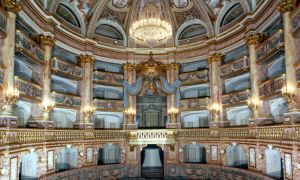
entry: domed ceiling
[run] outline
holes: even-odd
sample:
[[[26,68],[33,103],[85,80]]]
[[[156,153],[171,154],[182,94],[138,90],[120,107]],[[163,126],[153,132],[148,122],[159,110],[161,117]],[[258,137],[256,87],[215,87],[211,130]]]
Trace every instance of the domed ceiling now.
[[[39,0],[40,3],[48,13],[53,14],[66,28],[84,36],[106,43],[114,42],[115,44],[134,47],[134,43],[128,35],[129,28],[141,11],[141,5],[146,3],[159,1],[161,10],[167,21],[171,23],[173,32],[173,37],[168,42],[168,46],[176,46],[188,43],[191,43],[206,39],[225,32],[243,19],[251,10],[251,4],[245,0]]]

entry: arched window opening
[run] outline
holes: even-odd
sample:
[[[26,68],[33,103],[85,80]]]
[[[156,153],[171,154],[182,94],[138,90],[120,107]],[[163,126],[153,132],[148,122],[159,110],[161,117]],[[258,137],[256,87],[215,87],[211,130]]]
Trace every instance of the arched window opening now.
[[[219,27],[222,27],[228,24],[236,19],[240,17],[244,14],[244,11],[242,5],[239,3],[230,8],[226,14],[225,13],[224,17],[221,22],[221,26]]]
[[[63,4],[59,4],[57,8],[56,13],[57,15],[65,20],[71,24],[75,26],[80,28],[80,24],[78,19],[77,18],[75,14],[70,8]]]

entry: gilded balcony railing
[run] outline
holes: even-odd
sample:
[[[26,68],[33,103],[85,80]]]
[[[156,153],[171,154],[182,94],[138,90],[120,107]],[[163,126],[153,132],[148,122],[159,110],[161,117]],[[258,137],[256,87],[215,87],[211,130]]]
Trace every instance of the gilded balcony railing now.
[[[244,90],[228,94],[222,95],[222,102],[223,106],[230,106],[239,104],[244,103],[245,103],[250,96],[251,91],[249,89],[245,89],[247,90]]]
[[[192,99],[182,99],[180,102],[180,109],[183,111],[200,110],[204,110],[208,108],[207,107],[209,103],[209,98],[194,98]]]
[[[124,109],[123,101],[121,100],[102,99],[94,99],[94,104],[97,109],[98,110],[103,111],[107,111],[122,112]]]
[[[183,73],[179,75],[179,78],[182,83],[183,86],[188,85],[203,83],[205,83],[209,82],[209,71],[207,70],[204,70],[200,71],[195,71],[191,72]]]
[[[98,71],[94,71],[94,81],[97,83],[111,85],[118,86],[122,86],[122,85],[124,78],[122,74],[119,74],[110,72],[106,72],[97,70]]]
[[[55,58],[52,58],[52,70],[57,73],[62,75],[66,75],[71,76],[76,79],[81,79],[82,77],[83,72],[81,67],[71,63],[68,63],[57,58],[57,57],[53,57]]]
[[[281,75],[273,79],[271,79],[263,83],[259,86],[259,91],[260,97],[265,98],[267,98],[275,95],[276,94],[280,93],[285,81],[285,76],[283,75]]]
[[[243,72],[249,70],[249,61],[247,57],[244,57],[240,59],[226,64],[222,65],[220,69],[220,76],[225,77],[235,75],[241,72]]]
[[[66,94],[55,92],[53,91],[51,94],[51,95],[53,99],[57,105],[73,107],[80,107],[81,105],[81,97],[72,95]]]
[[[300,138],[300,125],[281,125],[279,126],[251,127],[221,128],[191,129],[161,129],[139,130],[55,130],[33,129],[24,129],[0,128],[0,146],[37,143],[48,142],[59,142],[57,143],[66,142],[64,143],[73,142],[80,142],[93,140],[94,141],[124,141],[133,144],[173,144],[176,140],[181,141],[195,141],[199,140],[204,141],[216,140],[220,141],[224,140],[237,141],[241,140],[254,141],[260,141],[269,140],[278,141],[284,143],[295,142],[299,142]]]
[[[34,61],[38,63],[43,63],[44,61],[44,50],[36,43],[22,32],[19,30],[17,30],[16,33],[16,50],[24,54]]]
[[[41,100],[42,96],[42,88],[38,85],[26,80],[22,79],[21,78],[16,76],[15,79],[16,88],[20,91],[20,95],[30,99]]]
[[[268,57],[275,52],[277,52],[275,51],[284,47],[284,35],[282,30],[279,30],[279,31],[275,33],[267,39],[261,44],[257,50],[257,61],[262,61]]]

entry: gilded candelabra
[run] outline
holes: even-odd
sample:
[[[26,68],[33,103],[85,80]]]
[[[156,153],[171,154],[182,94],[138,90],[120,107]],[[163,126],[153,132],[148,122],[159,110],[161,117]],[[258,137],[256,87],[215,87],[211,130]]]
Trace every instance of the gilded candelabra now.
[[[42,107],[42,112],[44,119],[48,119],[49,117],[50,112],[53,111],[53,110],[55,106],[55,102],[51,100],[44,100],[42,104],[43,108]]]
[[[0,110],[3,111],[5,111],[6,108],[4,107],[7,105],[12,105],[18,102],[19,98],[19,91],[16,89],[12,90],[7,90],[5,96],[5,97],[2,103],[1,104]]]
[[[299,111],[298,106],[297,108],[298,97],[295,93],[295,88],[294,88],[290,86],[286,86],[284,87],[283,87],[281,91],[282,93],[283,98],[287,101],[288,105],[288,111],[291,112]]]
[[[261,103],[259,99],[260,98],[249,98],[247,102],[248,106],[251,110],[252,112],[252,118],[256,118],[259,117],[259,112],[261,108]]]
[[[179,112],[179,109],[178,109],[174,107],[173,107],[168,110],[168,114],[170,118],[172,123],[176,122]]]
[[[212,105],[208,106],[208,110],[209,110],[212,116],[212,119],[214,122],[218,120],[218,113],[220,112],[221,108],[221,106],[217,103],[213,103]]]
[[[136,111],[134,109],[130,108],[128,110],[127,108],[124,112],[126,118],[129,122],[133,122],[136,115]]]

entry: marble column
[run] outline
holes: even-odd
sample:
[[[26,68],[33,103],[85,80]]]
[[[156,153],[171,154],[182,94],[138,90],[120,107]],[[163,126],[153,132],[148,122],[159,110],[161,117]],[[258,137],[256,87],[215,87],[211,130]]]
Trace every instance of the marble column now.
[[[219,68],[224,57],[221,53],[217,52],[212,54],[208,57],[208,61],[210,68],[210,86],[211,94],[210,92],[211,101],[209,107],[210,113],[211,111],[211,116],[210,127],[223,127],[228,126],[228,121],[224,121],[223,116],[222,117],[223,112],[221,100],[222,89]]]
[[[260,101],[259,88],[259,67],[257,64],[257,54],[256,47],[263,39],[263,35],[258,33],[252,33],[247,35],[245,40],[248,46],[249,50],[249,63],[250,67],[251,85],[251,96],[248,102],[248,105],[252,112],[251,117],[249,120],[249,126],[273,124],[274,120],[275,119],[271,116],[262,115],[261,108],[262,110],[263,104],[261,100]]]
[[[295,65],[297,58],[296,40],[293,36],[292,33],[293,31],[292,26],[291,11],[295,10],[296,4],[296,0],[281,0],[279,4],[278,8],[282,15],[284,28],[285,55],[286,75],[286,80],[285,89],[287,93],[288,94],[283,94],[284,98],[287,100],[288,104],[288,113],[284,114],[284,123],[288,124],[293,123],[298,123],[300,122],[300,118],[299,97],[297,94],[297,84],[296,69],[294,65]]]
[[[93,98],[93,65],[95,61],[95,57],[91,55],[85,54],[83,54],[77,57],[80,62],[83,69],[83,78],[81,84],[81,103],[80,116],[77,120],[74,126],[74,128],[79,129],[93,129],[94,125],[92,121],[92,116],[95,110],[93,103],[92,96]]]
[[[128,103],[128,107],[124,109],[124,118],[123,129],[137,129],[137,123],[135,122],[136,112],[136,96],[130,95],[129,94]],[[124,79],[128,80],[128,83],[131,84],[135,83],[136,79],[136,74],[135,65],[130,63],[126,63],[123,65],[124,75]]]
[[[15,49],[15,45],[16,23],[16,17],[21,8],[17,1],[15,0],[9,0],[11,1],[5,0],[7,1],[2,1],[2,6],[7,12],[7,36],[3,41],[2,49],[4,68],[4,78],[2,93],[2,97],[1,97],[3,102],[8,98],[7,93],[8,92],[12,92],[16,89],[14,79],[14,67]],[[9,127],[17,127],[17,117],[13,115],[13,105],[9,103],[9,104],[4,104],[3,109],[0,113],[0,126]]]
[[[50,118],[50,114],[54,107],[54,103],[51,97],[51,71],[52,65],[51,67],[52,49],[54,45],[55,45],[53,37],[44,35],[38,35],[35,40],[39,43],[44,46],[44,60],[43,73],[42,71],[43,76],[43,80],[42,85],[43,83],[42,96],[43,96],[41,105],[38,106],[40,107],[36,107],[36,105],[33,105],[34,109],[32,108],[32,119],[30,119],[27,123],[28,127],[37,128],[53,128],[53,122]],[[38,114],[37,118],[35,114]],[[33,112],[38,111],[37,113]]]
[[[181,128],[180,115],[179,108],[181,107],[177,107],[176,102],[176,94],[172,94],[167,96],[167,110],[170,111],[171,109],[176,110],[178,110],[178,113],[174,112],[174,114],[170,115],[169,113],[171,112],[168,112],[169,120],[166,126],[167,128],[176,129]],[[178,80],[180,64],[174,62],[167,65],[167,78],[169,83],[172,84],[177,78]]]

